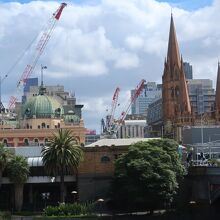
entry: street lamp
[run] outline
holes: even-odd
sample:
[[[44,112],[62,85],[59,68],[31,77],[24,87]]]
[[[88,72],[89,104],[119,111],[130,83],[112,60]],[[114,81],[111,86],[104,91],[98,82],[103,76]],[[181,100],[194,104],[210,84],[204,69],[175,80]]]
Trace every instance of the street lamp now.
[[[102,205],[104,201],[105,200],[101,198],[96,201],[99,203],[99,208],[100,210],[99,209],[100,213],[100,218],[102,215]]]
[[[79,192],[75,191],[70,192],[73,194],[73,202],[76,202],[77,200],[77,193]]]

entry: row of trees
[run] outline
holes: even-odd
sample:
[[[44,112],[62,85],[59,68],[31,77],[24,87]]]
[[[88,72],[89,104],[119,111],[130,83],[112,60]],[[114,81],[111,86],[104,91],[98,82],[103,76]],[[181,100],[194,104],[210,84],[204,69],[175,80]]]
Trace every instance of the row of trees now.
[[[77,172],[80,161],[83,159],[83,152],[76,142],[70,130],[64,129],[59,129],[58,132],[53,134],[53,136],[47,146],[42,147],[42,157],[45,170],[49,176],[60,176],[60,199],[61,203],[65,202],[64,199],[64,175],[68,173],[75,173],[77,177]],[[29,168],[26,157],[15,155],[7,148],[0,144],[0,189],[2,182],[2,175],[4,171],[6,171],[11,182],[14,183],[14,188],[15,196],[14,194],[15,204],[15,209],[19,211],[21,210],[23,203],[23,191],[24,183],[27,181],[29,173]]]

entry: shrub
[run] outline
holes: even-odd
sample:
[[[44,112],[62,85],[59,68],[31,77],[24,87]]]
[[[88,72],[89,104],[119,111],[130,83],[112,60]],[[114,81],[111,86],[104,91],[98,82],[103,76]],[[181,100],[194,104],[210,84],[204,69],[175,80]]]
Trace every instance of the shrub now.
[[[11,219],[11,213],[9,211],[1,212],[0,210],[0,220],[4,220]]]
[[[52,207],[54,206],[49,206],[44,209],[44,215],[47,216],[71,216],[86,215],[90,215],[94,212],[95,204],[93,203],[74,203],[72,204],[61,204],[58,206]]]

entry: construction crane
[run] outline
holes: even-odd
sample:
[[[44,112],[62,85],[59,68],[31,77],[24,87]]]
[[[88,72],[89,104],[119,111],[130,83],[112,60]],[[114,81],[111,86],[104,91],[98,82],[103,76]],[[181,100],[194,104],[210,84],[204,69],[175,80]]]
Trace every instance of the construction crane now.
[[[0,113],[4,113],[5,112],[5,108],[2,102],[1,88],[3,82],[8,76],[8,74],[4,75],[4,77],[1,77],[0,75]]]
[[[28,64],[27,65],[23,72],[23,73],[17,84],[17,90],[19,91],[21,87],[23,87],[26,83],[27,80],[33,72],[37,63],[45,48],[52,34],[58,20],[59,20],[63,10],[67,5],[66,3],[61,3],[61,4],[54,14],[53,12],[53,14],[48,23],[43,31],[43,32],[38,43],[34,54],[32,58],[30,63]],[[10,112],[15,106],[16,101],[18,100],[17,96],[11,96],[9,101],[8,108]]]
[[[121,88],[117,87],[114,93],[112,98],[112,102],[111,106],[110,115],[109,113],[106,117],[106,123],[104,119],[103,118],[101,122],[102,126],[102,131],[106,133],[106,132],[110,133],[111,131],[112,125],[113,127],[114,117],[115,112],[118,102],[118,100],[120,89]]]
[[[135,89],[134,92],[134,93],[128,103],[125,109],[125,111],[122,111],[118,119],[113,121],[110,127],[107,130],[107,126],[105,130],[103,130],[103,137],[106,138],[116,138],[117,133],[120,127],[123,123],[131,107],[132,103],[136,102],[135,101],[138,97],[142,91],[144,87],[144,83],[147,82],[143,79],[142,79]],[[102,122],[103,124],[103,121]]]

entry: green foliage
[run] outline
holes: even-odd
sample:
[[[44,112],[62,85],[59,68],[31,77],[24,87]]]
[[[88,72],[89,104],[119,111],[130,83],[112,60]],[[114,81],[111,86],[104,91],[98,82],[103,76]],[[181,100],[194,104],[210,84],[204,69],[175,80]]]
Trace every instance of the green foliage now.
[[[73,169],[77,169],[78,166],[83,157],[83,153],[81,149],[77,144],[76,146],[76,141],[71,132],[71,130],[65,129],[59,129],[58,132],[53,134],[53,136],[49,142],[49,145],[42,148],[42,153],[43,161],[45,168],[49,175],[53,176],[58,175],[62,172],[68,173],[73,172]]]
[[[8,161],[12,156],[13,155],[10,150],[5,147],[4,146],[4,145],[0,143],[0,170],[1,170],[3,171],[6,166],[6,165]]]
[[[60,196],[61,196],[60,200],[61,202],[65,202],[64,193],[64,175],[66,174],[75,172],[77,174],[79,164],[83,157],[83,152],[81,148],[77,145],[76,146],[76,141],[71,131],[72,130],[64,129],[59,129],[57,133],[54,133],[52,138],[49,141],[49,145],[43,147],[41,152],[42,154],[42,158],[44,166],[45,169],[48,174],[52,176],[56,176],[59,175],[61,180],[60,181]]]
[[[27,160],[25,157],[18,155],[16,155],[9,161],[7,167],[9,178],[13,183],[18,184],[22,184],[26,182],[28,178],[29,172],[29,168]]]
[[[0,220],[4,220],[11,219],[11,213],[8,211],[1,212],[0,210]]]
[[[135,208],[139,207],[152,209],[161,205],[171,202],[178,189],[178,182],[183,176],[185,171],[183,166],[181,164],[177,151],[178,144],[175,141],[167,139],[156,139],[145,142],[139,142],[130,147],[128,152],[120,157],[115,164],[115,174],[112,186],[112,196],[117,206],[125,205],[123,206],[127,208]]]
[[[54,206],[49,206],[44,209],[44,215],[47,216],[72,216],[87,215],[91,215],[93,212],[94,214],[95,204],[93,203],[75,203],[71,204],[61,204],[58,206],[52,207]]]

